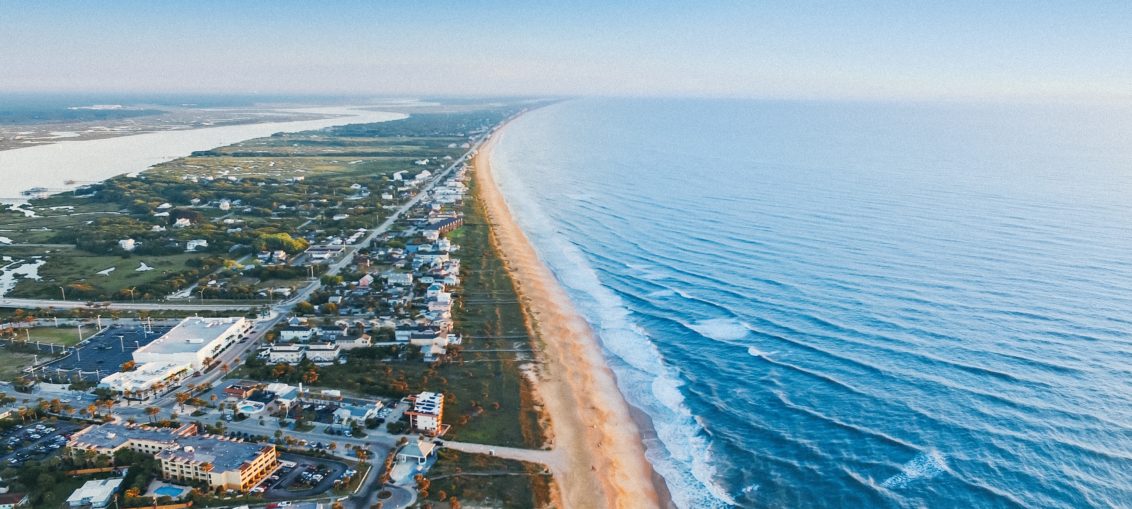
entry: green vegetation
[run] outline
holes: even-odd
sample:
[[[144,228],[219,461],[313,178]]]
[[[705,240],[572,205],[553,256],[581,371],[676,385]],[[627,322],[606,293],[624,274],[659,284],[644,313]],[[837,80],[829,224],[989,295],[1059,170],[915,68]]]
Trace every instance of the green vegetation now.
[[[435,173],[465,151],[469,135],[486,129],[514,112],[517,107],[449,113],[424,113],[394,122],[355,125],[322,131],[282,133],[201,152],[159,165],[136,176],[124,175],[85,187],[80,197],[70,192],[30,202],[38,217],[26,217],[16,211],[0,210],[0,227],[15,245],[0,247],[0,254],[24,261],[40,258],[46,262],[39,270],[40,279],[24,278],[9,295],[13,297],[60,298],[100,301],[159,300],[195,284],[217,281],[196,298],[215,299],[267,300],[267,288],[295,287],[305,274],[263,269],[251,255],[266,250],[282,250],[293,256],[331,237],[345,238],[359,229],[374,227],[389,213],[386,207],[396,202],[380,197],[396,188],[392,175],[403,170],[408,178],[426,169]],[[193,252],[185,252],[191,240],[204,240]],[[124,240],[133,240],[132,251],[121,247]],[[144,265],[154,270],[137,271]]]
[[[425,390],[439,390],[446,395],[445,423],[452,426],[447,439],[508,446],[538,448],[545,443],[541,413],[535,406],[531,384],[522,373],[524,366],[533,363],[525,320],[511,279],[491,244],[490,233],[478,199],[472,198],[465,202],[465,225],[454,233],[462,231],[461,255],[464,292],[454,308],[455,328],[468,336],[464,348],[505,351],[469,352],[452,346],[453,362],[425,365],[416,348],[378,347],[352,350],[347,364],[318,367],[308,363],[299,366],[269,365],[253,358],[233,376],[337,388],[356,393],[398,398]]]
[[[450,449],[442,449],[436,464],[430,471],[424,484],[426,488],[420,497],[427,501],[449,502],[455,497],[462,504],[470,504],[510,508],[548,507],[552,501],[553,476],[541,465],[480,454],[463,453]]]
[[[11,351],[11,348],[0,349],[0,380],[12,382],[16,380],[22,373],[23,369],[31,366],[34,361],[34,354],[30,353]]]
[[[38,342],[55,344],[56,345],[71,346],[79,342],[78,332],[73,327],[39,327],[28,330],[26,335],[22,331],[16,334],[17,339],[25,339],[32,343]]]

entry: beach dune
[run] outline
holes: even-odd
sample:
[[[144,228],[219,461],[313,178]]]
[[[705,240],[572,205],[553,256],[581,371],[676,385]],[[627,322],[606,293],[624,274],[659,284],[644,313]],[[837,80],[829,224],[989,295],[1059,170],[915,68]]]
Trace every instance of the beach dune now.
[[[572,508],[637,508],[660,507],[652,469],[645,456],[640,434],[626,402],[618,389],[614,375],[606,364],[596,337],[589,325],[575,310],[570,300],[515,222],[504,198],[495,183],[490,164],[491,149],[504,129],[500,129],[480,149],[473,160],[475,181],[492,227],[492,238],[515,282],[533,331],[541,343],[543,354],[539,372],[538,392],[551,418],[554,448],[561,460],[552,465],[559,488],[560,506]]]

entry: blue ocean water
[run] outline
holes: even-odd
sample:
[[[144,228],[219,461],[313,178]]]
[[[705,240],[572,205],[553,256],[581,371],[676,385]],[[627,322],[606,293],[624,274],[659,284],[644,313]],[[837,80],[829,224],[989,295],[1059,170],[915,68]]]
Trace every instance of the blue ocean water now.
[[[570,101],[531,112],[507,127],[492,158],[498,180],[520,224],[598,334],[628,402],[651,415],[658,435],[647,440],[648,456],[681,507],[1132,507],[1132,110],[1091,106],[1051,106],[593,99]]]

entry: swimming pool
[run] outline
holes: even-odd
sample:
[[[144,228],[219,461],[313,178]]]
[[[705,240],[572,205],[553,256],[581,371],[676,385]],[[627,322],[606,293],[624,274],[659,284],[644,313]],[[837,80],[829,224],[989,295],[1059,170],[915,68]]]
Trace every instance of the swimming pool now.
[[[177,498],[184,492],[184,488],[173,486],[165,485],[167,486],[162,486],[156,489],[154,493],[159,496],[168,496],[173,498]]]

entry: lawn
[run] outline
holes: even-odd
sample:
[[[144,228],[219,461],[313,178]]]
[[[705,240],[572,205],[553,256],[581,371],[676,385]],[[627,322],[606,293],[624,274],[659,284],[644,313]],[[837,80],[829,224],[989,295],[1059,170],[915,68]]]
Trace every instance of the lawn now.
[[[39,327],[30,329],[27,333],[21,331],[18,336],[19,339],[26,340],[33,342],[49,343],[58,345],[69,346],[76,344],[79,340],[78,334],[76,329],[69,327],[55,328],[57,327]]]
[[[48,257],[48,261],[39,270],[40,281],[22,279],[10,295],[16,297],[61,298],[60,287],[75,284],[86,284],[99,291],[113,293],[162,279],[173,273],[187,269],[186,261],[203,256],[190,253],[161,256],[136,256],[125,258],[121,256],[94,255],[72,249],[55,250]],[[166,295],[147,295],[138,294],[137,299],[162,298]],[[138,271],[142,263],[154,270]],[[80,300],[79,296],[71,294],[66,297],[72,300]],[[106,275],[98,274],[111,268],[115,269]]]
[[[8,381],[12,381],[22,374],[23,369],[30,366],[34,361],[34,354],[18,352],[12,352],[4,348],[0,348],[0,380]],[[45,354],[43,357],[48,358]]]

